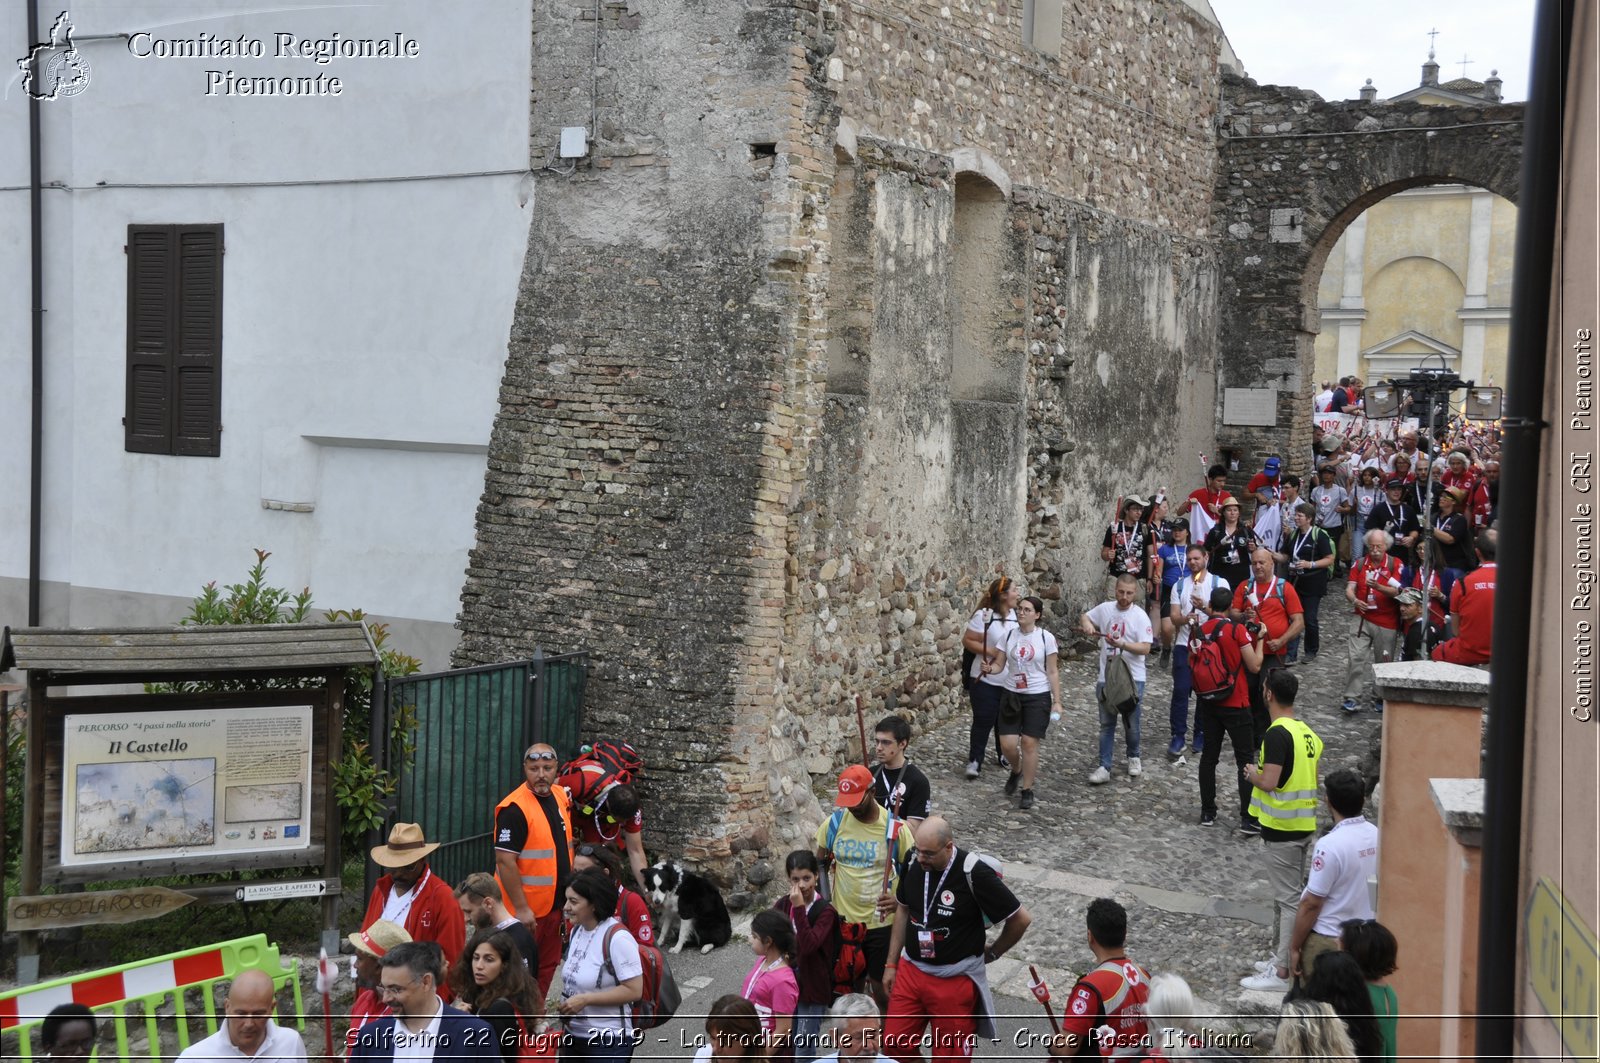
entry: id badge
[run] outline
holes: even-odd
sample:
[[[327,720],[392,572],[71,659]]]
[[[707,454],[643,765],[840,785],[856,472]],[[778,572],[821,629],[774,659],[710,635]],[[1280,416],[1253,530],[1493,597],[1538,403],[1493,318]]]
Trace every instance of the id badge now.
[[[935,958],[935,943],[933,933],[922,929],[917,935],[920,958],[931,961]]]

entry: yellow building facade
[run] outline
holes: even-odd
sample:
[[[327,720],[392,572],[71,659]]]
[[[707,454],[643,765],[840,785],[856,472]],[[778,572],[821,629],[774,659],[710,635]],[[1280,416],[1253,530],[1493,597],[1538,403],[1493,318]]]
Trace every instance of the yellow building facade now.
[[[1322,327],[1315,344],[1316,380],[1322,383],[1354,374],[1370,382],[1405,373],[1417,365],[1446,365],[1466,379],[1484,383],[1505,383],[1516,214],[1516,205],[1481,188],[1462,185],[1435,185],[1405,190],[1376,203],[1350,224],[1330,253],[1316,294]],[[1499,78],[1480,83],[1463,78],[1440,85],[1431,54],[1419,86],[1390,100],[1462,105],[1499,101]],[[1376,94],[1369,84],[1361,96],[1371,101]]]

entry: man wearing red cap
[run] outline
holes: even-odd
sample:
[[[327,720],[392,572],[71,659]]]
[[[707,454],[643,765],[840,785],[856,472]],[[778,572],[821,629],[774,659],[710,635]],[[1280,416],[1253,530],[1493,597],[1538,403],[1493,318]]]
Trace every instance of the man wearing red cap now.
[[[420,824],[398,823],[391,829],[387,844],[374,847],[370,854],[373,861],[390,872],[377,881],[361,924],[365,931],[381,918],[404,927],[413,941],[434,941],[441,947],[447,963],[453,964],[465,946],[465,923],[461,910],[449,885],[432,875],[426,857],[439,847],[439,843],[427,843]]]
[[[903,859],[914,849],[912,830],[883,809],[873,797],[873,778],[867,767],[852,764],[840,774],[833,813],[819,828],[815,841],[819,861],[833,869],[832,902],[841,923],[863,926],[867,990],[883,1004],[887,1001],[882,986],[884,965],[888,957],[893,911],[892,895]],[[890,869],[886,887],[885,868]]]

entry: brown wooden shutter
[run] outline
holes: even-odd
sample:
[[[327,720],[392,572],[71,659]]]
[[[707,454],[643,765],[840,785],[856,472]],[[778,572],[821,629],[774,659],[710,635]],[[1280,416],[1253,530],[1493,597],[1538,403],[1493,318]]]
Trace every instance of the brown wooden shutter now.
[[[173,335],[175,280],[173,275],[175,226],[128,226],[128,340],[125,427],[125,449],[133,453],[172,453],[172,413],[171,387],[175,341]]]
[[[129,327],[125,429],[125,448],[131,452],[208,456],[220,455],[221,338],[223,226],[131,225],[128,232],[129,281],[128,308]]]
[[[181,455],[219,456],[221,424],[222,267],[223,233],[221,225],[178,227],[177,269],[178,273],[176,376],[175,385],[174,452]]]

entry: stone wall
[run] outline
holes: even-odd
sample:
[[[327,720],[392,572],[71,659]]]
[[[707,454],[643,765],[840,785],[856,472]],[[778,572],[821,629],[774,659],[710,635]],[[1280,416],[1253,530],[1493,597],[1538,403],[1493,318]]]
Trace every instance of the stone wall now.
[[[1024,43],[1022,0],[840,0],[828,30],[837,36],[830,74],[838,80],[842,112],[870,136],[946,155],[963,146],[987,152],[1016,184],[1043,188],[1099,209],[1194,237],[1207,234],[1214,164],[1218,31],[1180,0],[1066,0],[1059,54],[1045,55]]]
[[[924,724],[963,710],[954,673],[962,627],[984,583],[1003,570],[1045,597],[1057,631],[1099,596],[1098,542],[1112,499],[1127,490],[1184,485],[1210,436],[1216,283],[1210,251],[1193,238],[1210,194],[1209,37],[1181,3],[1072,5],[1069,44],[1106,84],[1073,86],[1067,73],[1010,43],[1009,5],[833,4],[670,0],[650,8],[536,9],[532,146],[537,202],[463,602],[460,665],[581,647],[594,654],[586,730],[635,740],[648,758],[649,847],[709,868],[746,899],[821,819],[816,796],[856,747],[854,697],[872,722],[888,708],[912,709]],[[588,158],[555,159],[560,127],[593,127]],[[960,101],[980,84],[991,115]]]
[[[1516,202],[1521,156],[1522,106],[1442,107],[1375,101],[1324,101],[1314,93],[1225,76],[1219,120],[1221,144],[1213,226],[1222,270],[1219,405],[1225,387],[1277,389],[1277,428],[1242,428],[1218,424],[1218,445],[1240,462],[1238,487],[1256,470],[1265,452],[1284,453],[1292,470],[1305,473],[1309,450],[1314,338],[1319,328],[1315,293],[1327,255],[1347,225],[1371,204],[1406,187],[1457,182],[1480,186]]]

